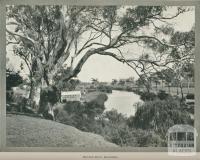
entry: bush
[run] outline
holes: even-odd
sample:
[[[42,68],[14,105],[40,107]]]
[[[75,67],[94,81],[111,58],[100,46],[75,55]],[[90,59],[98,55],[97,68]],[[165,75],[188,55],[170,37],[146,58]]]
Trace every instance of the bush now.
[[[26,98],[21,96],[13,96],[12,99],[12,101],[8,103],[7,103],[6,107],[7,106],[6,110],[9,112],[19,112],[24,113],[35,114],[35,113],[32,108],[28,107],[29,103],[28,105],[29,99]]]
[[[13,102],[14,94],[13,96],[13,91],[11,90],[7,91],[6,92],[6,102],[7,104]]]
[[[69,114],[73,113],[78,114],[82,113],[84,110],[84,106],[78,101],[69,101],[63,104],[63,109],[69,113]]]
[[[134,131],[134,136],[136,137],[137,141],[136,140],[137,144],[137,147],[165,147],[167,146],[167,142],[166,139],[162,139],[158,134],[151,130],[143,130],[139,129]]]
[[[133,91],[132,87],[127,86],[126,89],[126,91],[130,92]]]
[[[95,133],[102,135],[105,139],[120,146],[124,146],[141,147],[148,147],[152,146],[153,147],[157,146],[161,147],[166,146],[166,140],[161,138],[160,136],[153,131],[144,130],[140,129],[136,129],[128,127],[128,125],[122,121],[119,123],[113,123],[109,121],[105,120],[101,120],[96,124]]]
[[[147,92],[143,92],[140,96],[140,98],[144,101],[152,101],[156,99],[156,94],[155,93]]]
[[[99,91],[108,93],[112,93],[112,87],[109,86],[99,85],[97,88]]]
[[[194,94],[187,94],[186,97],[186,99],[194,99],[194,97],[195,99]]]
[[[159,100],[143,103],[137,110],[134,119],[132,119],[135,127],[147,130],[149,129],[153,130],[164,138],[166,134],[168,129],[169,128],[176,124],[191,124],[192,122],[189,114],[187,111],[181,110],[179,102],[175,100],[171,99],[166,99],[168,100]]]
[[[166,91],[160,90],[157,95],[157,97],[161,100],[166,100],[169,96],[170,95],[165,92]]]
[[[63,110],[64,111],[59,112],[57,115],[57,121],[58,121],[67,125],[76,126],[76,123],[74,119],[74,114],[70,114],[67,112]]]
[[[122,116],[124,115],[120,113],[118,113],[116,109],[111,109],[113,110],[107,111],[104,113],[104,118],[108,119],[111,123],[119,124],[125,122],[126,124],[126,117]]]
[[[63,105],[60,107],[58,106],[59,109],[56,109],[55,112],[56,117],[57,121],[58,121],[65,124],[71,125],[75,127],[84,131],[94,132],[96,128],[96,118],[104,112],[105,108],[104,103],[107,99],[107,95],[105,94],[99,94],[97,98],[89,102],[82,103],[78,101],[69,101],[59,105]]]

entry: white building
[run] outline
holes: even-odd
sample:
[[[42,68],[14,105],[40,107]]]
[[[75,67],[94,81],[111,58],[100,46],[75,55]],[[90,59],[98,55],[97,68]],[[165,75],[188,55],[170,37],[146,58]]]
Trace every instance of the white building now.
[[[62,103],[64,100],[67,101],[81,101],[81,91],[62,91],[61,94],[61,99]]]

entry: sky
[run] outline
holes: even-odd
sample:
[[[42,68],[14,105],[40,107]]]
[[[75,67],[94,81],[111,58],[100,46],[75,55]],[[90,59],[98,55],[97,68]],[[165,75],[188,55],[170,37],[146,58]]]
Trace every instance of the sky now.
[[[89,59],[84,65],[81,71],[78,76],[78,78],[82,81],[90,81],[92,77],[93,78],[97,78],[100,81],[106,81],[111,82],[113,78],[114,79],[126,78],[133,77],[136,79],[138,78],[137,74],[128,66],[127,65],[117,61],[110,57],[106,56],[96,55],[91,56]],[[184,31],[189,31],[192,27],[194,25],[195,19],[195,15],[194,10],[193,12],[189,12],[179,16],[179,17],[169,23],[173,23],[175,28],[175,30]],[[135,47],[134,49],[135,51],[139,48]]]
[[[96,78],[100,81],[107,82],[111,82],[113,78],[114,79],[122,79],[126,78],[133,77],[136,79],[138,78],[137,74],[128,66],[127,65],[117,61],[111,57],[107,56],[96,55],[92,55],[86,62],[83,67],[81,71],[78,75],[77,78],[82,81],[85,82],[90,82],[92,78]],[[179,16],[174,20],[169,23],[174,23],[175,30],[184,31],[189,31],[194,24],[195,20],[195,15],[194,11],[186,13],[185,13]],[[21,63],[21,61],[19,57],[13,55],[10,47],[8,47],[7,50],[7,55],[10,59],[7,65],[14,68],[15,70],[19,70],[19,67]],[[25,76],[27,74],[27,70],[25,68],[25,70],[20,73]],[[132,49],[136,51],[138,50],[137,46],[136,48]]]

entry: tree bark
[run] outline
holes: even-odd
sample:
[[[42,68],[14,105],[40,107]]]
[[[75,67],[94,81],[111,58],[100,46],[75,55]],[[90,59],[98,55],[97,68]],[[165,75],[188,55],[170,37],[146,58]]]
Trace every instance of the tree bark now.
[[[179,95],[179,89],[178,85],[176,85],[177,91],[177,95]]]
[[[34,98],[36,93],[35,90],[34,83],[31,79],[30,86],[29,99],[29,103],[30,107],[34,109]],[[35,103],[36,103],[36,102],[35,101]]]
[[[183,101],[184,97],[183,89],[182,82],[180,82],[181,95],[181,101]]]
[[[58,101],[59,103],[59,98],[58,94],[59,91],[53,84],[47,83],[46,79],[43,79],[41,84],[40,86],[40,90],[39,105],[38,114],[42,114],[44,118],[48,119],[55,120],[54,114],[53,107]],[[48,79],[48,82],[52,81]]]
[[[188,83],[187,90],[188,88],[188,93],[189,95],[190,84],[190,80],[188,76]]]
[[[170,84],[168,82],[168,89],[169,95],[171,91],[170,88]]]

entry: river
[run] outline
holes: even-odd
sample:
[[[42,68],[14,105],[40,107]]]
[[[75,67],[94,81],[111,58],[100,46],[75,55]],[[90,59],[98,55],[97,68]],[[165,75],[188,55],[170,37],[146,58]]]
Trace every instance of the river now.
[[[107,94],[108,98],[108,99],[105,103],[105,107],[107,112],[108,111],[112,109],[116,109],[118,112],[119,113],[123,113],[121,114],[128,116],[126,117],[133,116],[134,116],[136,111],[136,107],[134,107],[134,104],[138,102],[142,102],[142,99],[141,101],[140,96],[132,92],[123,91],[113,90],[111,94]]]

